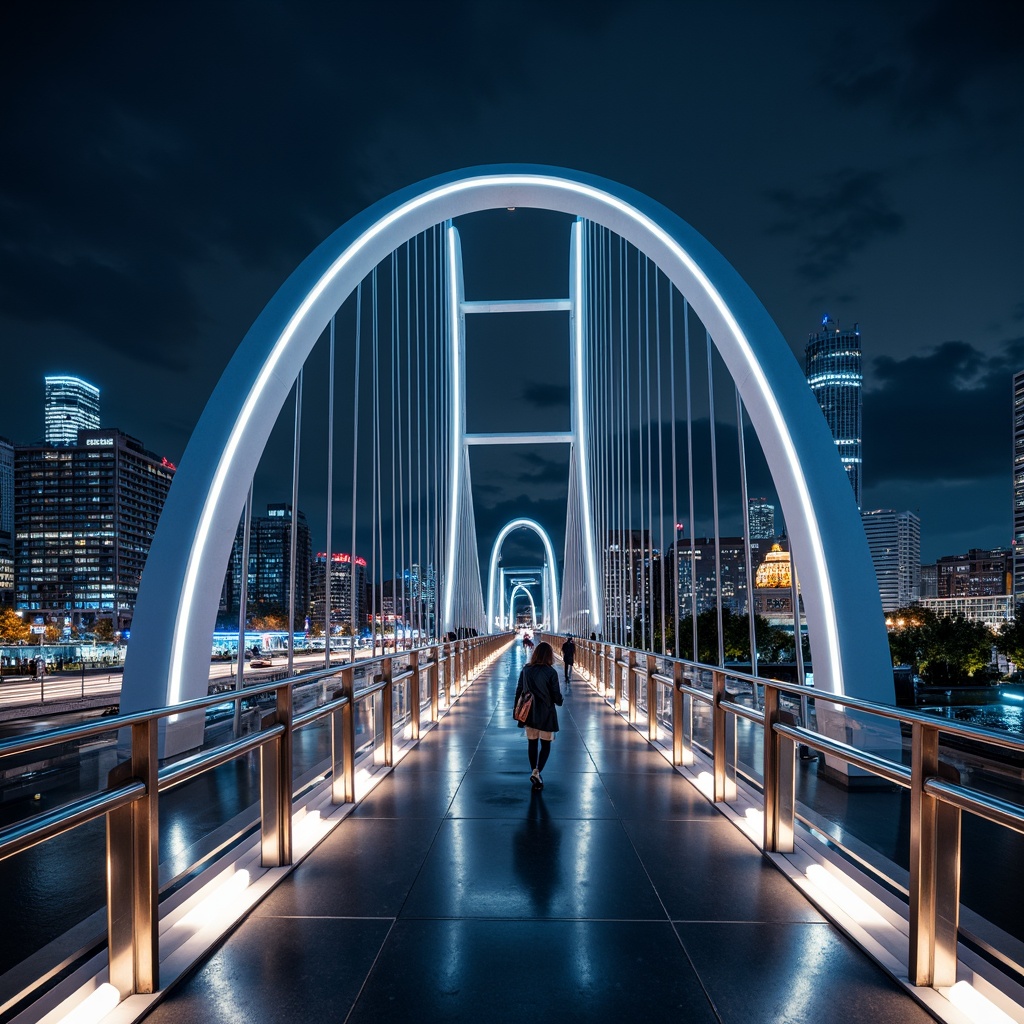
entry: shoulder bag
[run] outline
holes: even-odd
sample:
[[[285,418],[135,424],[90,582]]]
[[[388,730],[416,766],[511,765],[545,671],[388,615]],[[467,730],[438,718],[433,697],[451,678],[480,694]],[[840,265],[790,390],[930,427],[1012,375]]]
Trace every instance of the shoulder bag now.
[[[522,690],[514,708],[513,717],[521,723],[526,723],[532,710],[533,696],[524,671],[520,678],[522,685]]]

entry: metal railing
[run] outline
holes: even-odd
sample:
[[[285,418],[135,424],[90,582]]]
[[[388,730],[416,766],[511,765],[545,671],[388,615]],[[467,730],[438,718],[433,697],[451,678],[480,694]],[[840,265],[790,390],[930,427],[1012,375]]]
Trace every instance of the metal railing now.
[[[0,859],[7,858],[101,817],[106,817],[107,937],[110,982],[124,998],[134,993],[150,993],[159,989],[159,795],[250,752],[259,752],[260,830],[261,862],[266,868],[292,864],[293,738],[296,731],[322,719],[329,719],[331,739],[330,775],[332,804],[354,803],[356,796],[356,709],[364,702],[376,702],[381,720],[381,764],[393,765],[395,729],[407,726],[410,741],[420,738],[424,711],[431,722],[456,700],[488,660],[511,642],[506,634],[457,641],[324,669],[202,698],[150,712],[106,717],[100,721],[0,742],[0,758],[38,751],[124,729],[130,734],[130,755],[109,773],[106,788],[0,830]],[[262,716],[257,730],[161,766],[159,760],[159,725],[164,719],[187,714],[202,714],[211,707],[273,693],[274,707]],[[336,679],[338,683],[325,703],[295,715],[292,696],[297,687]],[[356,671],[372,680],[356,690]],[[20,1000],[32,994],[33,984],[17,995]],[[396,693],[401,711],[395,722]],[[376,739],[368,756],[376,756]]]
[[[963,811],[1024,835],[1024,807],[960,784],[959,774],[939,758],[940,735],[947,734],[995,748],[1024,752],[1022,740],[917,712],[828,693],[716,666],[659,656],[596,641],[578,640],[576,662],[597,689],[630,723],[643,727],[650,741],[657,741],[665,707],[656,688],[667,687],[672,699],[670,717],[665,724],[671,735],[671,760],[674,765],[693,765],[698,745],[694,738],[694,701],[707,706],[711,714],[712,799],[716,802],[735,801],[737,794],[737,720],[744,719],[762,730],[763,850],[768,853],[791,853],[794,849],[797,817],[796,752],[799,744],[910,791],[909,980],[916,986],[948,987],[956,983],[960,896],[961,816]],[[824,734],[808,726],[808,702],[814,700],[908,728],[911,736],[910,766]],[[729,680],[750,688],[758,708],[736,702],[727,687]]]

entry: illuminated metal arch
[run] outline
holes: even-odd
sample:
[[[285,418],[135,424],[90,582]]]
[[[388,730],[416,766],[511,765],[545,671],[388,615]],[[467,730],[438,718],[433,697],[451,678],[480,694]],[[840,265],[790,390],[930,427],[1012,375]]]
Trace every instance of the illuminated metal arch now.
[[[513,587],[509,600],[510,602],[509,608],[510,612],[510,619],[512,614],[512,603],[514,602],[516,594],[521,591],[526,595],[530,605],[534,629],[537,629],[537,618],[535,602],[527,586],[523,584],[518,584]]]
[[[521,517],[508,522],[501,530],[494,541],[489,565],[487,595],[487,633],[494,633],[495,588],[500,550],[507,536],[516,529],[524,528],[534,531],[542,541],[549,569],[548,574],[548,585],[552,610],[552,622],[545,625],[550,632],[559,632],[559,614],[556,563],[552,544],[549,535],[539,523],[529,518]]]
[[[315,249],[284,283],[250,328],[217,384],[183,456],[152,545],[139,594],[122,693],[123,712],[173,703],[206,693],[211,635],[226,565],[250,481],[297,374],[331,317],[372,267],[414,235],[444,220],[492,208],[527,207],[575,214],[605,226],[647,254],[687,299],[710,333],[737,386],[765,454],[781,502],[801,579],[817,687],[887,701],[892,699],[891,668],[879,594],[858,512],[825,421],[787,344],[756,296],[722,255],[681,218],[647,196],[597,176],[538,165],[505,165],[450,172],[399,191],[356,215]]]

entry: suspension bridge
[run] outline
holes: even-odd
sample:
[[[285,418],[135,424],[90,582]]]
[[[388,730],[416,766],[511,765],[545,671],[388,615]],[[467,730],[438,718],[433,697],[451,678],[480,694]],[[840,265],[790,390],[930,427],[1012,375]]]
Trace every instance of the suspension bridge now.
[[[451,173],[407,188],[365,210],[324,241],[287,279],[244,337],[205,407],[173,482],[142,580],[120,702],[123,761],[97,793],[0,833],[5,857],[106,815],[109,919],[97,969],[51,984],[52,970],[21,986],[5,1005],[61,1008],[105,990],[115,1019],[216,1019],[216,980],[235,938],[175,996],[171,987],[250,912],[237,943],[281,950],[246,982],[264,1007],[297,999],[291,983],[320,945],[318,899],[339,924],[326,941],[355,954],[334,1016],[377,1020],[387,1006],[440,1018],[522,1019],[492,978],[509,976],[510,951],[536,942],[558,964],[552,984],[571,1017],[575,998],[597,1020],[639,1006],[712,1020],[821,1019],[832,991],[854,977],[845,1020],[958,1018],[961,995],[1014,1016],[1020,940],[959,909],[961,813],[1014,834],[1024,822],[1020,806],[949,777],[938,754],[952,726],[893,708],[893,680],[880,599],[857,508],[826,423],[787,344],[764,307],[726,260],[684,220],[641,193],[591,175],[544,167],[504,165]],[[338,661],[325,643],[323,667],[295,674],[292,637],[286,679],[237,691],[236,704],[265,697],[259,730],[211,745],[206,738],[208,687],[211,636],[233,544],[247,546],[252,507],[291,463],[290,623],[307,613],[295,603],[297,509],[315,519],[326,561],[347,548],[352,620],[361,579],[407,628],[407,649]],[[509,634],[517,601],[549,639],[574,633],[587,689],[565,711],[563,798],[524,790],[508,705],[519,665]],[[258,750],[260,803],[254,823],[222,835],[195,863],[169,874],[160,855],[159,794]],[[800,797],[797,744],[816,752],[843,786],[873,779],[910,792],[913,821],[905,855],[880,865]],[[792,679],[761,674],[749,502],[752,481],[778,494],[787,542]],[[541,293],[486,292],[487,230],[540,214],[562,248]],[[700,949],[754,949],[764,927],[785,942],[751,969],[765,992],[755,1014]],[[736,869],[737,907],[685,896],[673,880],[673,863],[710,875],[721,850],[756,867]],[[229,910],[195,923],[210,880],[235,887]],[[296,769],[296,735],[321,728],[323,761]],[[726,658],[726,618],[745,618],[747,662]],[[639,883],[620,901],[595,898],[587,879],[613,889],[619,865]],[[712,623],[717,657],[701,659],[700,622]],[[744,553],[739,569],[727,567],[722,548],[737,536]],[[98,730],[87,725],[31,744],[86,739]],[[698,562],[711,552],[712,597],[698,585]],[[339,625],[326,598],[322,626],[328,635]],[[485,347],[492,338],[522,338],[497,353]],[[998,753],[1014,743],[971,735]],[[772,995],[767,980],[782,971],[788,983]],[[536,338],[545,358],[520,358]],[[367,862],[352,853],[365,830]],[[828,888],[840,875],[852,898]]]

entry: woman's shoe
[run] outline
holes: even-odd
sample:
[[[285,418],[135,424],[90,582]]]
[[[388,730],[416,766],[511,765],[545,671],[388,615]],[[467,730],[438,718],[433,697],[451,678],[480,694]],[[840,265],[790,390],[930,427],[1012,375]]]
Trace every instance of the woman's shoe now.
[[[543,788],[543,782],[538,768],[534,768],[530,777],[532,785],[535,789],[539,789]]]

